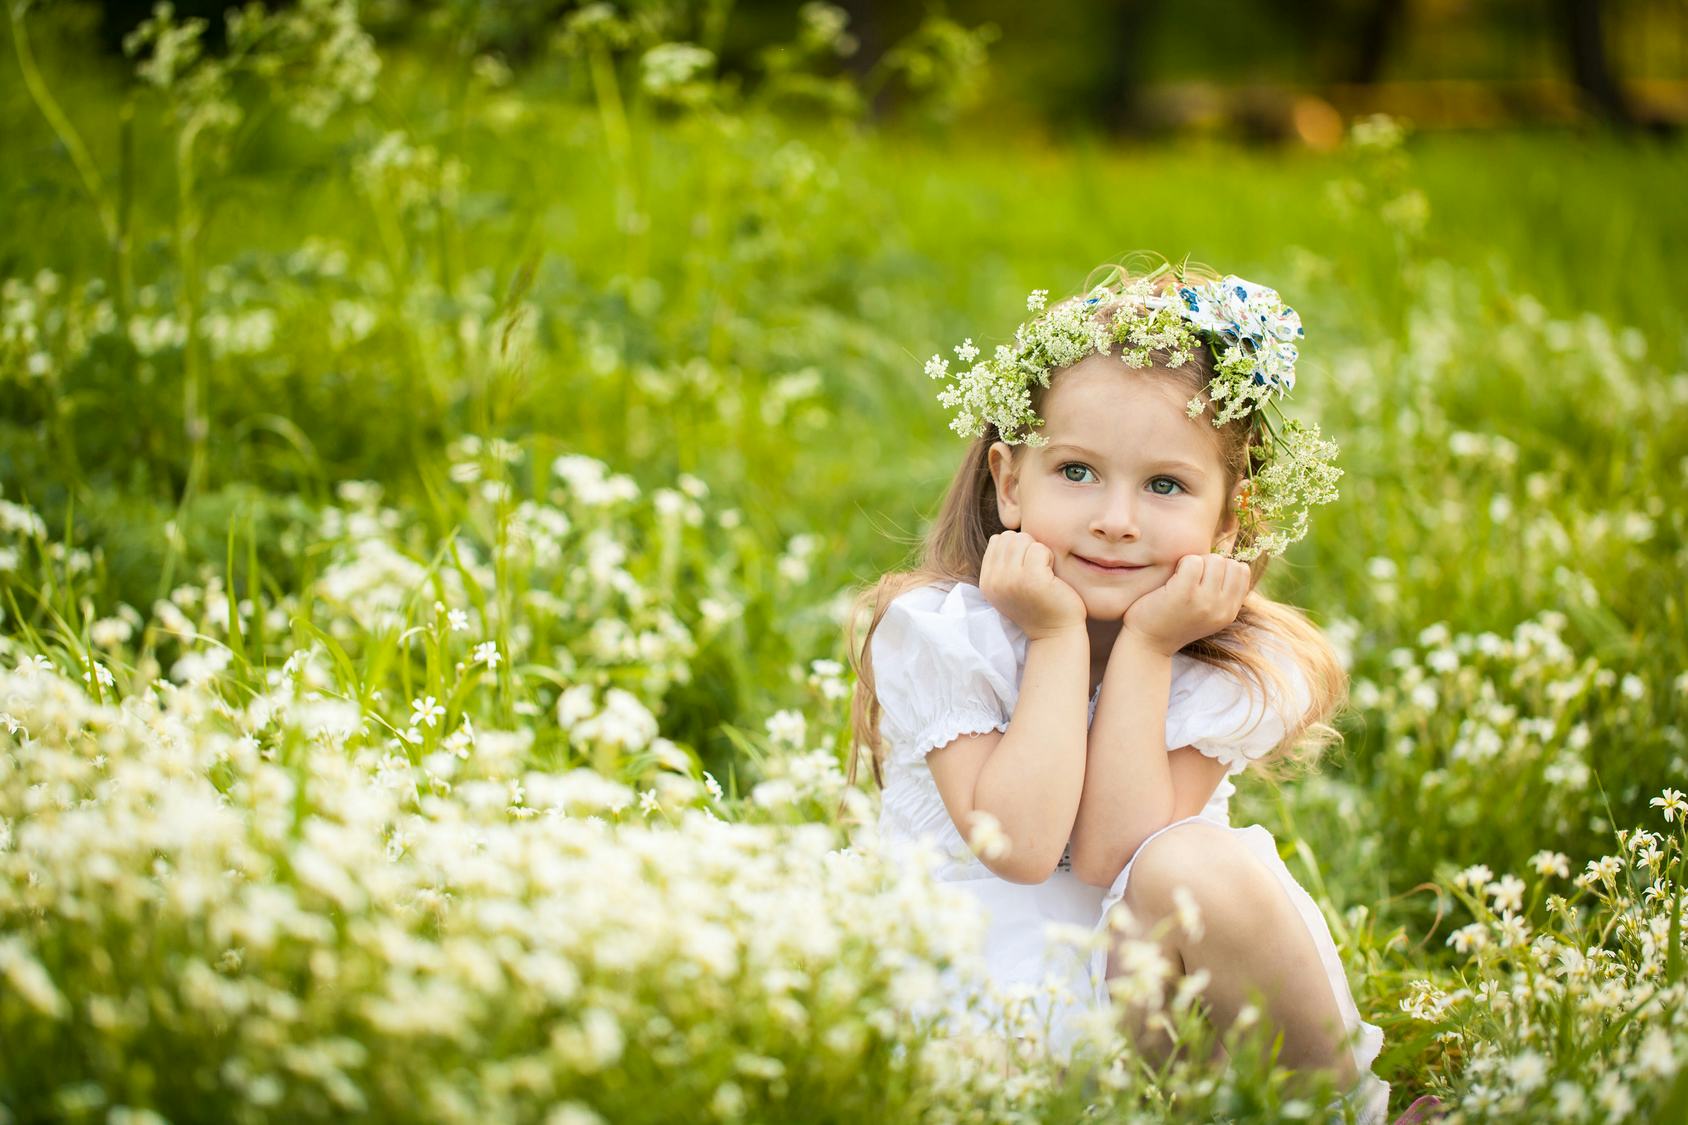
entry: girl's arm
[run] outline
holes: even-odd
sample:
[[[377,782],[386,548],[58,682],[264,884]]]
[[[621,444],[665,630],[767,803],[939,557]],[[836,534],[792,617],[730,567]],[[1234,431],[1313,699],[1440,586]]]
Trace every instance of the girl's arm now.
[[[1148,835],[1183,815],[1198,813],[1223,777],[1223,766],[1204,767],[1188,757],[1199,752],[1183,747],[1169,755],[1164,742],[1166,713],[1170,695],[1172,654],[1234,621],[1248,590],[1249,567],[1238,561],[1211,554],[1182,557],[1165,585],[1138,598],[1127,610],[1110,655],[1090,736],[1084,789],[1074,826],[1072,864],[1075,875],[1087,883],[1109,886]]]
[[[970,838],[977,811],[995,817],[1011,845],[1007,855],[981,861],[998,876],[1017,883],[1041,883],[1053,872],[1067,846],[1085,779],[1087,746],[1085,725],[1087,706],[1084,690],[1089,658],[1089,637],[1081,621],[1076,627],[1030,639],[1017,702],[1006,732],[961,737],[930,753],[927,762],[947,809],[964,839]]]
[[[1169,752],[1165,742],[1166,715],[1171,686],[1171,656],[1122,630],[1111,652],[1089,738],[1083,788],[1072,835],[1072,868],[1076,877],[1091,885],[1109,886],[1147,836],[1172,821],[1199,813],[1226,774],[1226,765],[1187,746]]]

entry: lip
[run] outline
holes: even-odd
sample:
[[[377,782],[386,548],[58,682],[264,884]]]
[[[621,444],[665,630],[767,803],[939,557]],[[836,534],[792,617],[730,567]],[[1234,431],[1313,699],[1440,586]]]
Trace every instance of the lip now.
[[[1075,556],[1081,562],[1094,571],[1104,574],[1120,574],[1127,573],[1145,568],[1145,566],[1131,565],[1108,566],[1100,564],[1082,556]]]

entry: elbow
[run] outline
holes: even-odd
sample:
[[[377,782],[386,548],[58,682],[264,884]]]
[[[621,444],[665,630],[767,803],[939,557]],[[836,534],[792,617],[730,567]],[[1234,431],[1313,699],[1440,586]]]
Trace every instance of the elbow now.
[[[1148,837],[1172,822],[1170,818],[1162,822],[1149,826],[1146,830],[1135,834],[1120,849],[1111,849],[1106,853],[1094,850],[1079,851],[1075,848],[1072,860],[1072,871],[1075,877],[1085,884],[1106,889],[1110,887],[1130,863]]]
[[[1023,885],[1037,885],[1045,882],[1053,875],[1059,864],[1060,855],[1051,856],[1032,849],[1011,849],[1005,854],[993,859],[980,858],[982,863],[994,874],[1005,881]]]
[[[1024,885],[1034,885],[1044,883],[1053,873],[1057,864],[1044,862],[1039,857],[1007,855],[992,861],[982,861],[991,872],[1007,882]]]
[[[1086,846],[1072,845],[1072,871],[1075,877],[1087,885],[1109,889],[1148,838],[1180,818],[1170,799],[1165,807],[1144,818],[1133,822],[1104,843],[1092,839]]]

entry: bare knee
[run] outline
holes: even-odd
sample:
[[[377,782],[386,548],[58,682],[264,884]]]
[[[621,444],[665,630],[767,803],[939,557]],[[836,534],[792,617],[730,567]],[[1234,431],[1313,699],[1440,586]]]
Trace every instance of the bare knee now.
[[[1189,822],[1173,826],[1143,845],[1134,858],[1124,897],[1130,910],[1147,921],[1167,916],[1177,909],[1176,892],[1182,888],[1205,914],[1260,918],[1276,906],[1270,872],[1246,849],[1233,833],[1218,825]]]

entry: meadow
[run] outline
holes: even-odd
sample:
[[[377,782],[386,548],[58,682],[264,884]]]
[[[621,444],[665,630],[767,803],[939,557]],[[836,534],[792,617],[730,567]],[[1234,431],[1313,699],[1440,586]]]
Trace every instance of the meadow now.
[[[1100,1024],[1080,1066],[1053,1066],[1034,1024],[975,1040],[936,1036],[917,1013],[942,972],[975,968],[978,932],[958,898],[875,854],[872,779],[846,780],[852,676],[843,619],[855,590],[908,561],[961,452],[921,363],[960,339],[1007,339],[1032,288],[1076,292],[1094,265],[1144,248],[1274,284],[1308,326],[1294,407],[1342,445],[1342,493],[1266,580],[1332,634],[1352,676],[1343,745],[1309,777],[1242,784],[1232,820],[1266,824],[1330,920],[1365,1017],[1382,1026],[1396,1109],[1430,1091],[1466,1121],[1659,1119],[1688,1101],[1682,906],[1688,879],[1688,517],[1688,318],[1679,294],[1688,145],[1568,131],[1436,136],[1367,118],[1333,151],[1248,147],[1216,137],[1131,145],[984,126],[989,37],[934,16],[863,79],[840,75],[841,12],[812,4],[748,80],[715,67],[721,8],[579,9],[527,59],[505,59],[462,5],[396,28],[402,6],[311,0],[276,13],[246,8],[213,51],[193,25],[158,17],[122,60],[92,50],[88,9],[12,4],[0,77],[0,1069],[0,1120],[817,1120],[1317,1119],[1243,1028],[1231,1071],[1148,1066]]]

